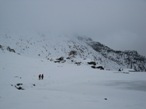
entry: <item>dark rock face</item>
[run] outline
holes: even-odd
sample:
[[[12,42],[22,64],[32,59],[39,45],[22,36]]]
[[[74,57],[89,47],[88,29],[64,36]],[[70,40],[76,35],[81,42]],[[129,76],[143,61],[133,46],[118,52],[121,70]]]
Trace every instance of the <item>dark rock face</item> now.
[[[104,70],[104,67],[103,66],[100,66],[96,67],[97,69]]]
[[[96,69],[96,66],[91,66],[91,68]]]
[[[94,65],[95,67],[96,63],[97,62],[92,61],[87,63],[90,65]]]
[[[81,62],[75,62],[75,64],[79,66],[80,64],[81,66]]]
[[[69,56],[71,57],[75,57],[73,56],[77,55],[77,51],[73,50],[69,52]]]
[[[15,53],[15,50],[10,48],[11,47],[7,47],[7,50],[11,52]]]
[[[142,56],[139,54],[137,53],[139,52],[132,50],[134,51],[128,51],[130,50],[124,51],[117,51],[110,48],[98,42],[96,42],[90,39],[91,40],[85,40],[86,43],[97,52],[98,52],[106,58],[117,63],[118,65],[125,66],[128,68],[133,69],[136,71],[146,71],[146,57]]]
[[[61,58],[57,58],[56,61],[53,62],[57,63],[65,63],[67,61],[63,59],[65,58],[63,57],[59,57]]]
[[[2,50],[6,50],[10,52],[16,53],[16,51],[10,47],[8,45],[6,48],[2,45],[0,45],[0,49]]]
[[[62,61],[64,60],[64,57],[59,57],[61,58],[58,58],[55,60]]]
[[[22,88],[23,84],[24,83],[17,83],[15,86],[16,89],[20,90],[24,90],[23,86]]]
[[[99,67],[93,66],[91,66],[91,68],[96,69],[104,70],[104,67],[102,66],[97,66]]]

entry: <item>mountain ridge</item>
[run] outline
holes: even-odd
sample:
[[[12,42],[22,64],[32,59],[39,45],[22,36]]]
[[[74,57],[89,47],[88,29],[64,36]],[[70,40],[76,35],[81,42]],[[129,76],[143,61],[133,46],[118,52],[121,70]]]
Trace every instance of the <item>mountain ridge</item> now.
[[[86,62],[94,61],[99,65],[103,65],[105,69],[108,69],[115,70],[128,68],[133,69],[136,71],[146,71],[146,59],[145,57],[140,55],[137,51],[129,51],[131,50],[123,51],[118,51],[114,50],[109,47],[102,44],[100,42],[94,41],[91,38],[77,35],[69,37],[67,36],[69,35],[62,35],[44,34],[38,33],[36,34],[26,34],[28,35],[22,34],[1,34],[0,49],[3,51],[7,50],[16,53],[20,55],[23,55],[33,57],[45,58],[49,60],[55,60],[55,59],[60,57],[64,57],[65,61],[69,62],[71,62],[66,59],[71,56],[69,55],[72,51],[76,52],[74,57],[70,57],[72,58],[71,60],[75,62],[88,63]]]
[[[116,62],[118,63],[116,64],[122,65],[126,64],[127,66],[127,68],[129,68],[133,69],[137,71],[146,71],[146,58],[138,53],[137,51],[133,50],[117,51],[110,48],[98,42],[92,41],[90,39],[90,43],[89,40],[87,43],[96,51],[101,53],[104,57]],[[111,53],[113,55],[117,55],[116,57],[112,56],[111,57]],[[122,58],[122,60],[119,59]]]

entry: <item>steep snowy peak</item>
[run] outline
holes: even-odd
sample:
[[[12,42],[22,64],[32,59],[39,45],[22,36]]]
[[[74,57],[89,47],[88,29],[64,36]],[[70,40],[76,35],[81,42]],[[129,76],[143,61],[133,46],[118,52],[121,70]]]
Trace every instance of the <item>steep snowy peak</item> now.
[[[45,33],[41,33],[35,32],[37,33],[14,33],[0,34],[0,49],[4,51],[5,48],[9,51],[17,53],[17,54],[26,56],[31,57],[50,59],[55,59],[61,57],[68,58],[72,54],[74,54],[73,60],[77,62],[87,63],[87,61],[94,61],[100,65],[104,66],[107,69],[115,69],[126,68],[130,68],[134,69],[138,71],[146,71],[146,58],[140,55],[135,51],[117,51],[110,48],[104,45],[99,42],[94,41],[90,38],[83,36],[66,34],[49,33],[51,32]]]
[[[85,37],[87,38],[84,39],[82,38],[83,39],[79,38],[79,39],[83,40],[89,45],[96,51],[100,52],[109,51],[115,51],[110,48],[104,45],[99,42],[94,41],[90,38]]]
[[[90,39],[86,38],[86,40],[83,40],[96,51],[100,53],[101,55],[110,60],[115,62],[122,67],[124,67],[134,69],[138,71],[146,71],[146,59],[145,57],[140,55],[139,53],[138,55],[138,52],[133,50],[133,51],[128,50],[124,51],[117,51],[110,48],[98,42],[96,42]]]

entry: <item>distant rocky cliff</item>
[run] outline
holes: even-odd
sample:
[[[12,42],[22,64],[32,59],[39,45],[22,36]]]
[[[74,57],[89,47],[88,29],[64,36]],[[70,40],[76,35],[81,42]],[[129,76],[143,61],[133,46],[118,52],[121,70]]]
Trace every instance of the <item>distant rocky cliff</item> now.
[[[146,71],[146,59],[145,57],[140,55],[139,53],[138,55],[138,52],[133,50],[133,51],[128,50],[126,51],[117,51],[110,48],[98,42],[96,42],[90,39],[86,40],[83,40],[96,51],[100,53],[106,58],[107,58],[112,61],[116,62],[118,65],[125,66],[128,68],[133,69],[136,71]]]

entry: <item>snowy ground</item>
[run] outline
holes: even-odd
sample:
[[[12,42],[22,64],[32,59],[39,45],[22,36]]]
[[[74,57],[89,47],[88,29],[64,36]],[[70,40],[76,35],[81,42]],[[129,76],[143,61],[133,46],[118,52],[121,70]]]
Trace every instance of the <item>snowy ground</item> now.
[[[103,71],[92,69],[89,66],[85,65],[80,66],[76,66],[72,64],[59,64],[40,59],[32,58],[25,57],[14,54],[4,53],[0,52],[0,109],[146,109],[146,72],[132,72],[128,74],[124,73],[120,73],[116,71]],[[23,83],[22,88],[23,86],[24,90],[19,90],[14,87],[18,83]],[[45,75],[44,80],[38,80],[38,74],[42,73]],[[104,99],[107,98],[107,100]]]

